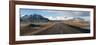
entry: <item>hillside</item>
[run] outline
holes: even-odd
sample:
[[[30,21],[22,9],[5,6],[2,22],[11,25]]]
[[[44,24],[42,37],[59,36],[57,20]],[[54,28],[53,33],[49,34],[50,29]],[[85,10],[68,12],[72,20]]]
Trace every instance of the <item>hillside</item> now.
[[[25,15],[21,17],[20,16],[20,21],[23,22],[48,22],[49,20],[49,19],[42,16],[42,15],[37,14],[34,14],[30,15]]]

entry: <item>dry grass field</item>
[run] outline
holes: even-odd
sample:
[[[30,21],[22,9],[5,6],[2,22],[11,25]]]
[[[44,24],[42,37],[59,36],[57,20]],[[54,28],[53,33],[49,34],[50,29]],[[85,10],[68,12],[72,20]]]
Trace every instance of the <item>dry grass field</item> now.
[[[54,23],[52,22],[49,22],[45,23],[21,23],[20,28],[20,35],[29,35],[30,34],[31,36],[30,32],[34,33],[40,30],[47,28]]]
[[[81,28],[85,28],[90,26],[89,22],[85,21],[81,21],[77,20],[72,21],[68,20],[70,21],[64,21],[64,23],[70,25]]]

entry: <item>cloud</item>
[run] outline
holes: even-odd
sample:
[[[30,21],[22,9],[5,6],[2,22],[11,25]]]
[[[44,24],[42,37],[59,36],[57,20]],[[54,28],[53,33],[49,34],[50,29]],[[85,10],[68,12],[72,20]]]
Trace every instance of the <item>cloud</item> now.
[[[81,15],[82,14],[84,13],[82,12],[76,11],[71,13],[77,16]]]
[[[45,15],[43,14],[48,15],[50,14],[51,15],[59,15],[69,17],[82,16],[89,16],[89,11],[82,11],[70,10],[55,10],[43,9],[26,9],[22,8],[22,12],[25,12],[23,14],[29,13],[27,14],[32,13],[37,13]],[[27,10],[27,11],[26,12],[26,10]]]
[[[75,18],[73,17],[67,17],[67,20]]]
[[[68,19],[64,16],[58,16],[54,17],[52,16],[48,17],[44,16],[47,18],[51,20],[66,20]]]
[[[20,15],[20,17],[26,16],[24,15]]]
[[[21,12],[21,16],[24,16],[26,14],[30,14],[28,15],[36,13],[48,18],[48,19],[53,20],[65,20],[70,19],[74,17],[84,17],[84,19],[89,20],[90,14],[90,12],[89,11],[85,11],[71,10],[56,10],[42,9],[22,9]],[[66,17],[67,17],[67,18],[66,19]],[[86,17],[87,17],[87,18],[86,19]]]
[[[88,18],[84,18],[85,20],[89,20],[90,15],[89,17],[89,12],[81,11],[53,11],[54,12],[53,13],[57,14],[56,13],[60,16],[54,16],[56,17],[52,16],[48,16],[47,18],[51,20],[67,20],[72,19],[76,17],[81,17],[79,18],[84,17],[88,17]],[[53,12],[51,11],[49,11],[51,12]]]
[[[54,10],[56,11],[52,10],[44,10],[46,11],[42,10],[43,12],[52,13],[58,15],[69,17],[73,17],[82,16],[89,16],[89,12],[85,11],[76,11],[64,10],[63,11],[59,10]]]

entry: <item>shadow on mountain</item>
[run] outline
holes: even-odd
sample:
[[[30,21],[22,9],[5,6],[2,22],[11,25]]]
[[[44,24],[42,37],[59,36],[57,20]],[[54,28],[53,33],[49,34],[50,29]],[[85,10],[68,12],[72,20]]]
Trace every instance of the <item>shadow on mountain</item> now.
[[[25,15],[22,17],[20,17],[20,21],[23,22],[48,22],[50,20],[48,18],[41,16],[43,15],[37,14],[33,14],[29,15]]]

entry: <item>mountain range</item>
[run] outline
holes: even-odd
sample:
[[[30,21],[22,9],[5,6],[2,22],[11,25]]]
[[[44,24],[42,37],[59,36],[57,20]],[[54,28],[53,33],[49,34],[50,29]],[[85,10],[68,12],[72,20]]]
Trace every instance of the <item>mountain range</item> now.
[[[42,15],[37,14],[34,14],[30,15],[25,15],[21,17],[20,16],[20,21],[23,22],[48,22],[49,20],[49,19],[42,16]]]
[[[45,22],[52,21],[50,19],[42,16],[43,15],[37,14],[32,14],[30,15],[25,15],[20,17],[20,21],[23,22]],[[74,20],[81,21],[86,21],[82,18],[78,17],[77,18],[75,17],[71,18],[67,17],[66,20],[76,21]],[[54,20],[54,21],[58,21],[57,20]],[[62,20],[58,20],[59,21],[60,21]]]

